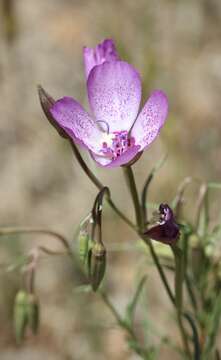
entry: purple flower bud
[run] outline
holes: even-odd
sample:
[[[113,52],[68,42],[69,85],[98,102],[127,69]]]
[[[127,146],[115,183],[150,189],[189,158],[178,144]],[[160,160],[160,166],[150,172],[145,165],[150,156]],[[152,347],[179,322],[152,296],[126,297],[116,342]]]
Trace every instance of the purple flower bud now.
[[[178,240],[180,233],[178,224],[175,221],[172,209],[166,204],[161,204],[159,207],[159,213],[160,217],[159,224],[151,228],[143,234],[154,240],[159,241],[165,244],[172,245]]]

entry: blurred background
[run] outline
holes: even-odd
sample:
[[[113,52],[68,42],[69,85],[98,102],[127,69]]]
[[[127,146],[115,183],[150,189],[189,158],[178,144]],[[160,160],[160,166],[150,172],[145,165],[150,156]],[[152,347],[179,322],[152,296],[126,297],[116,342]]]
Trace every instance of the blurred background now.
[[[221,111],[220,95],[221,91],[221,2],[217,0],[137,0],[108,1],[94,0],[0,0],[0,211],[0,226],[26,225],[51,228],[62,232],[74,242],[76,229],[80,221],[90,210],[97,191],[80,169],[69,146],[48,123],[40,108],[36,87],[40,83],[55,99],[69,94],[88,107],[82,58],[82,47],[86,45],[92,47],[106,38],[114,38],[121,57],[135,66],[140,73],[143,81],[143,100],[153,88],[162,88],[169,96],[170,108],[169,118],[160,136],[134,167],[139,187],[141,187],[149,171],[164,154],[168,154],[167,161],[154,180],[149,198],[153,202],[170,202],[175,195],[177,187],[183,178],[190,175],[205,180],[219,181],[221,177],[220,115]],[[41,301],[41,327],[38,337],[27,339],[21,348],[15,346],[11,321],[13,297],[19,285],[18,274],[0,271],[0,344],[1,360],[26,359],[38,360],[43,357],[48,360],[115,359],[138,359],[126,346],[123,332],[118,329],[112,316],[97,296],[89,294],[78,294],[74,289],[79,283],[78,274],[74,272],[68,260],[62,257],[42,257],[37,276],[37,291]],[[142,325],[147,329],[145,341],[158,344],[160,336],[177,335],[171,320],[171,307],[153,267],[148,265],[146,257],[138,250],[119,251],[109,251],[108,259],[107,286],[110,295],[121,313],[133,293],[133,287],[141,274],[148,273],[148,278],[142,301],[137,314],[137,332],[143,338]],[[45,244],[53,249],[60,249],[59,244],[45,236],[2,237],[0,244],[0,263],[10,263],[37,244]],[[124,181],[121,169],[105,170],[98,168],[85,153],[84,158],[103,183],[110,186],[114,201],[132,218],[133,210]],[[116,216],[110,209],[105,207],[104,244],[120,243],[133,244],[136,240],[135,235]],[[159,359],[176,358],[176,354],[165,345],[159,346]],[[220,206],[218,197],[214,202],[214,206]]]

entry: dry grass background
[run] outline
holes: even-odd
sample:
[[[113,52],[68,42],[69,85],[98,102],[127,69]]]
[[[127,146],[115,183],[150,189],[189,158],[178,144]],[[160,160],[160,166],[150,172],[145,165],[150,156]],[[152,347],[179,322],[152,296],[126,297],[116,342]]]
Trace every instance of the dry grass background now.
[[[1,0],[0,41],[0,226],[17,225],[51,226],[73,239],[78,223],[91,207],[96,190],[79,168],[68,146],[48,124],[42,113],[37,96],[36,85],[40,83],[55,98],[70,95],[87,105],[85,83],[82,61],[82,45],[93,46],[107,37],[115,39],[120,54],[140,71],[143,81],[144,100],[152,88],[163,88],[170,99],[170,117],[160,137],[134,167],[140,187],[147,173],[164,153],[168,152],[168,159],[151,188],[150,200],[155,202],[170,201],[174,195],[178,184],[185,176],[192,175],[204,179],[221,180],[220,112],[221,108],[221,52],[220,39],[221,3],[217,0],[137,0],[108,1],[90,0]],[[2,271],[0,277],[0,344],[1,360],[26,359],[38,360],[43,357],[48,360],[113,359],[136,359],[124,343],[124,334],[114,325],[114,321],[108,311],[95,295],[75,295],[73,288],[79,281],[67,258],[41,260],[37,281],[37,287],[41,302],[41,332],[35,339],[27,339],[25,346],[19,349],[14,346],[11,323],[12,297],[19,284],[17,274],[7,274]],[[154,269],[146,264],[146,258],[139,252],[113,252],[109,254],[107,275],[109,292],[121,311],[130,297],[139,272],[145,271],[148,275],[147,289],[144,297],[146,302],[137,314],[138,332],[142,321],[154,320],[155,330],[176,337],[175,329],[171,323],[171,309]],[[107,171],[98,168],[85,154],[87,161],[103,182],[111,187],[113,197],[119,205],[129,216],[133,216],[133,211],[122,176],[121,169]],[[59,248],[46,237],[6,238],[1,241],[0,262],[11,261],[37,243],[47,244],[54,248]],[[105,212],[105,243],[118,242],[132,242],[136,240],[134,234],[107,208]],[[165,359],[177,356],[164,345],[158,358]],[[150,342],[158,342],[158,336],[151,329]],[[5,3],[12,4],[10,16],[6,14]]]

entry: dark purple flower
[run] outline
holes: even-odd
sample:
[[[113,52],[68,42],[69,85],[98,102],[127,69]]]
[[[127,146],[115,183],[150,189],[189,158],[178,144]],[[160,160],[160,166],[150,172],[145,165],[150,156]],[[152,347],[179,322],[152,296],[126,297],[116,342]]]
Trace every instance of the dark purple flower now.
[[[159,208],[160,218],[159,224],[151,228],[143,234],[146,235],[152,239],[159,241],[166,244],[173,245],[178,239],[180,234],[179,227],[175,221],[172,209],[166,204],[161,204]]]
[[[58,124],[68,135],[75,142],[88,150],[93,158],[100,166],[109,167],[116,167],[126,164],[131,161],[150,145],[157,136],[166,119],[168,112],[168,103],[166,95],[160,90],[154,90],[138,116],[141,98],[141,81],[138,72],[129,64],[120,60],[116,52],[114,44],[112,40],[106,40],[94,49],[88,48],[84,48],[84,55],[85,71],[87,78],[87,88],[90,107],[93,115],[87,113],[77,101],[70,97],[65,97],[55,102],[50,109],[50,111],[54,119]]]

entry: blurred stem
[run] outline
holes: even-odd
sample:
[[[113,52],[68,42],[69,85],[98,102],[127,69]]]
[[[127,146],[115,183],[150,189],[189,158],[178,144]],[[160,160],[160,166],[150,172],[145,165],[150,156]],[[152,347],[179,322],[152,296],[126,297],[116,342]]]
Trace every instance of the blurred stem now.
[[[188,273],[186,272],[184,276],[185,276],[185,281],[187,290],[192,307],[195,314],[197,314],[197,309],[198,307],[196,298],[193,286],[192,287],[192,282],[190,278]]]
[[[202,185],[201,186],[199,192],[196,214],[196,223],[195,227],[197,232],[199,235],[200,236],[205,236],[205,235],[207,231],[209,220],[209,213],[208,194],[208,187],[206,183]]]
[[[156,253],[153,245],[150,239],[145,238],[141,236],[140,236],[147,245],[148,246],[153,260],[156,266],[160,276],[161,280],[163,283],[169,298],[172,304],[175,306],[175,298],[168,282],[164,271],[162,266],[161,265],[158,257]]]
[[[58,240],[64,246],[67,251],[68,255],[72,254],[70,246],[66,238],[62,235],[54,231],[46,229],[39,228],[23,227],[17,227],[19,228],[14,227],[14,228],[9,227],[7,228],[0,228],[0,236],[10,235],[17,234],[44,234],[52,237]]]
[[[15,1],[13,0],[2,0],[2,4],[0,4],[2,9],[2,21],[1,21],[5,37],[6,41],[10,44],[15,38],[17,30],[17,24],[15,10]],[[1,8],[0,10],[0,16],[1,14]]]
[[[175,301],[177,312],[178,325],[179,325],[181,335],[185,352],[189,359],[191,359],[191,353],[190,349],[186,332],[183,323],[183,293],[184,271],[184,257],[182,251],[175,245],[171,246],[172,252],[173,251],[175,262]]]
[[[96,187],[100,190],[105,186],[97,179],[97,178],[94,174],[89,168],[83,159],[76,145],[70,140],[70,143],[74,154],[78,162],[83,170]],[[134,229],[136,228],[134,224],[122,213],[114,203],[109,195],[108,197],[107,195],[107,201],[110,206],[121,219]]]
[[[107,295],[107,294],[102,291],[100,291],[100,295],[101,295],[103,301],[109,309],[115,318],[119,326],[126,331],[129,337],[129,339],[133,344],[133,350],[144,359],[148,360],[149,358],[149,351],[140,345],[136,335],[132,327],[126,322],[123,319],[114,306],[109,299]]]

